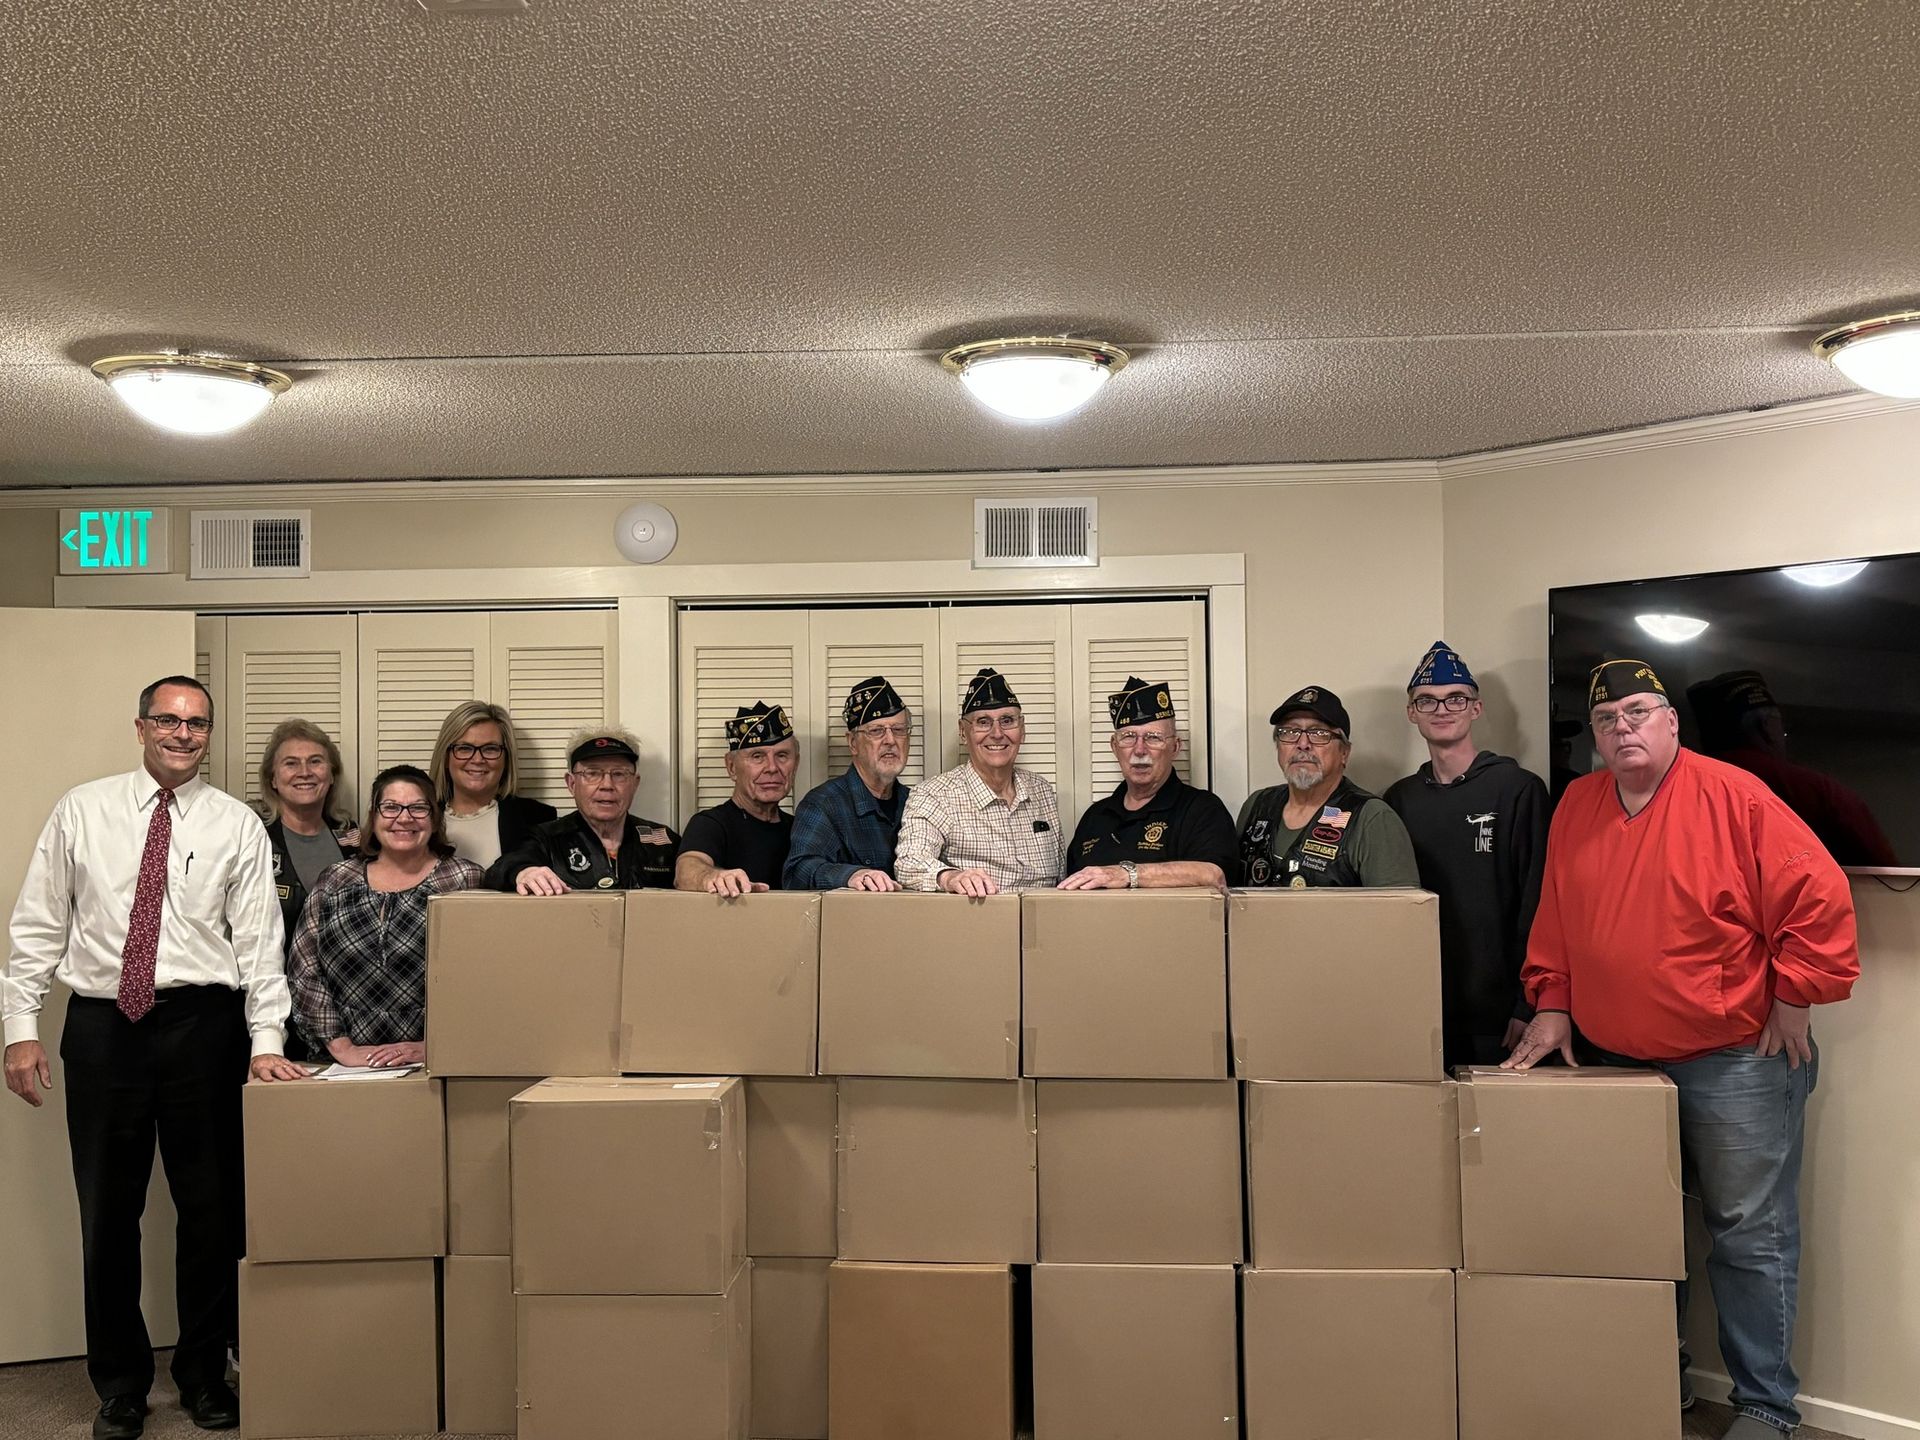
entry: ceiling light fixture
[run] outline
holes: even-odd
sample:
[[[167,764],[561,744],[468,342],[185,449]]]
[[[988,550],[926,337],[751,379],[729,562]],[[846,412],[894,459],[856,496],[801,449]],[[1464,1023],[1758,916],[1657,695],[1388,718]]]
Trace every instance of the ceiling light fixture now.
[[[1648,635],[1665,643],[1676,644],[1689,642],[1705,632],[1709,627],[1709,622],[1694,617],[1677,614],[1650,613],[1635,616],[1636,624]]]
[[[981,341],[954,347],[941,357],[942,366],[958,374],[970,393],[990,410],[1013,419],[1037,421],[1055,419],[1083,406],[1130,357],[1121,348],[1101,341],[1042,337],[1024,337]]]
[[[1781,573],[1799,584],[1815,588],[1829,588],[1846,583],[1861,574],[1868,566],[1868,560],[1844,560],[1782,567]]]
[[[247,362],[198,355],[171,353],[117,356],[96,361],[90,367],[139,418],[159,428],[184,435],[209,436],[232,432],[258,418],[277,395],[289,388],[292,379],[284,373]]]
[[[1864,389],[1894,398],[1920,398],[1920,311],[1908,310],[1850,323],[1824,333],[1813,343],[1813,352],[1831,363],[1851,382]]]

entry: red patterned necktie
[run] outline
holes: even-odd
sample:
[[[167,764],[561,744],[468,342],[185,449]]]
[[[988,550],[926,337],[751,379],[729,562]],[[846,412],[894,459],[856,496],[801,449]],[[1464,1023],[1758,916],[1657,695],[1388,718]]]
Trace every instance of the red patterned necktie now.
[[[126,941],[122,953],[123,967],[117,995],[117,1007],[132,1022],[140,1021],[154,1004],[157,951],[171,833],[171,790],[159,790],[144,848]]]

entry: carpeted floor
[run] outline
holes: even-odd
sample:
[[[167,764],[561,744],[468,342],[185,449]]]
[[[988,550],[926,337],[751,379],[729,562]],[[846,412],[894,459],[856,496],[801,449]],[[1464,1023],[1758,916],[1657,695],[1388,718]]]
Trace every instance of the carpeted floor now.
[[[0,1366],[0,1440],[89,1440],[92,1417],[98,1405],[80,1360]],[[186,1440],[204,1436],[178,1407],[177,1397],[166,1377],[167,1353],[157,1354],[158,1373],[145,1434],[153,1440]],[[1718,1440],[1732,1419],[1729,1409],[1703,1401],[1684,1417],[1683,1440]],[[1834,1432],[1805,1427],[1796,1433],[1796,1440],[1848,1440]],[[418,1435],[385,1437],[381,1440],[469,1440],[443,1431],[438,1436]]]

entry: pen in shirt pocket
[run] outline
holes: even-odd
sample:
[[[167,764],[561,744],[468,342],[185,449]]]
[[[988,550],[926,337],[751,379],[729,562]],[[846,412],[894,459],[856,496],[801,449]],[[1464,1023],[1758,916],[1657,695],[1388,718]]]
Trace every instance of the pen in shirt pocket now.
[[[194,857],[194,853],[190,850],[185,862],[184,869],[184,875],[190,875],[192,861]]]

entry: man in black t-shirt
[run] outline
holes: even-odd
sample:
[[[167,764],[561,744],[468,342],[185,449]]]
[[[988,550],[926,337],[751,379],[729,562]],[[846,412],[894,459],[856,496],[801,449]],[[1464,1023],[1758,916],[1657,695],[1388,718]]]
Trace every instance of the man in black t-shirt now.
[[[778,888],[789,847],[793,820],[779,805],[791,792],[797,767],[797,739],[784,707],[760,703],[740,709],[727,724],[728,748],[724,765],[735,786],[731,797],[694,815],[688,822],[675,867],[674,888],[732,896]]]
[[[1125,889],[1205,886],[1223,890],[1238,880],[1240,865],[1232,816],[1212,792],[1187,785],[1173,772],[1182,747],[1168,684],[1151,684],[1129,676],[1122,691],[1107,697],[1114,731],[1110,744],[1122,770],[1122,782],[1111,795],[1093,804],[1082,817],[1066,853],[1067,877],[1060,882],[1061,889]]]

